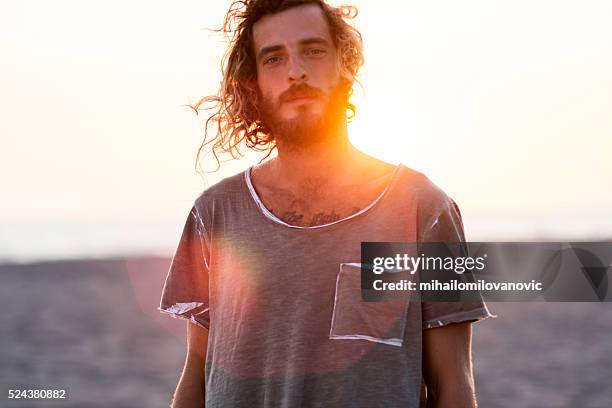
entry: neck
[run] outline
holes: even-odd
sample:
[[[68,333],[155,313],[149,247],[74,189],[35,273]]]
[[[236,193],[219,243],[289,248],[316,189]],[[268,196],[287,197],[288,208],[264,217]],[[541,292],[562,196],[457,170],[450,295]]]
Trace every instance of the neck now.
[[[299,188],[315,184],[321,187],[328,185],[337,185],[350,184],[357,174],[356,170],[364,165],[368,156],[361,152],[352,145],[348,139],[348,132],[345,124],[335,135],[323,138],[324,142],[312,145],[305,149],[295,149],[285,145],[281,142],[277,144],[278,156],[270,161],[270,169],[274,179],[290,188]]]

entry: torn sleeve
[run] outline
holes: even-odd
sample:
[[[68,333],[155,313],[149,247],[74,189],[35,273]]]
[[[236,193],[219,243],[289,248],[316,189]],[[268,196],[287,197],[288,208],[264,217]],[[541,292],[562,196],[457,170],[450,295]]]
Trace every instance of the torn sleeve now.
[[[427,205],[420,213],[419,242],[466,242],[461,214],[458,206],[454,200],[440,191],[440,197],[434,204]],[[478,300],[472,301],[442,302],[436,302],[422,301],[422,329],[427,329],[465,321],[476,322],[489,318],[494,318],[498,316],[491,313],[480,295]],[[467,245],[461,245],[462,256],[469,256]]]
[[[160,304],[157,310],[172,317],[188,320],[201,327],[208,329],[210,325],[209,306],[209,248],[206,230],[202,219],[195,204],[194,204],[189,213],[186,221],[176,250],[174,254],[163,286]]]

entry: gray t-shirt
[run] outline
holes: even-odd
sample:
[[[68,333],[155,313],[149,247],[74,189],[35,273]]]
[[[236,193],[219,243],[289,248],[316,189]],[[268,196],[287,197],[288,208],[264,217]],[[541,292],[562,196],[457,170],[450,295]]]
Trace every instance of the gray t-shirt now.
[[[465,241],[460,212],[454,201],[421,173],[401,164],[396,167],[389,185],[369,206],[344,219],[314,227],[292,226],[277,218],[264,207],[251,183],[250,169],[227,178],[208,188],[196,199],[187,219],[164,285],[159,310],[210,329],[205,374],[205,407],[418,407],[422,374],[422,330],[455,322],[480,320],[492,316],[484,302],[404,302],[399,314],[397,301],[386,310],[384,304],[361,301],[358,283],[361,242],[398,242]]]

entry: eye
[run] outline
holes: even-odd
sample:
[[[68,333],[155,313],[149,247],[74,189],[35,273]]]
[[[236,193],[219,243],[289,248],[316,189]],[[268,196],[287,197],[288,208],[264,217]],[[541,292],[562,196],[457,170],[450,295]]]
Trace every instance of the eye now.
[[[314,56],[321,56],[326,54],[327,52],[326,50],[317,48],[315,48],[307,50],[307,53]]]
[[[273,56],[264,60],[263,63],[265,65],[274,64],[274,63],[279,61],[280,59],[280,57],[278,56]]]

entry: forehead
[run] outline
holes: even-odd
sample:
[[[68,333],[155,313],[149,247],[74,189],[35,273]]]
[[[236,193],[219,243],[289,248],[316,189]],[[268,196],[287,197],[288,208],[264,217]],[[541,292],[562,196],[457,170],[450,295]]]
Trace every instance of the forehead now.
[[[329,27],[322,10],[317,5],[311,4],[297,6],[277,13],[264,16],[253,25],[253,34],[254,50],[256,55],[263,47],[275,45],[290,45],[306,38],[321,37],[326,40],[331,44],[333,44]]]

